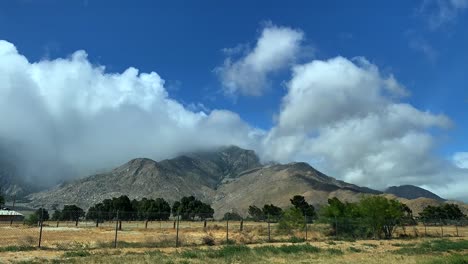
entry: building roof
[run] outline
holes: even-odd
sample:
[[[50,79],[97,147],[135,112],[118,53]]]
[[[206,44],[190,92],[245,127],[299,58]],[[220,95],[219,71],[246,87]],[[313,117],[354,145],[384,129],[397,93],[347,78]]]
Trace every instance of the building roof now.
[[[0,210],[0,216],[23,216],[23,214],[17,212],[12,210]]]

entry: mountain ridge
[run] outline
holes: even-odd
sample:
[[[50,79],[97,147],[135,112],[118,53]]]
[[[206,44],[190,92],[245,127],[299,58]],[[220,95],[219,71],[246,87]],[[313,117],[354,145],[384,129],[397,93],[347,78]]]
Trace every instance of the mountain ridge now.
[[[171,159],[156,161],[146,158],[139,158],[133,159],[110,171],[93,175],[59,186],[47,191],[32,194],[28,196],[32,201],[31,206],[75,204],[87,208],[105,199],[125,195],[131,199],[152,198],[163,198],[171,203],[185,196],[192,195],[199,199],[212,205],[215,210],[215,217],[222,217],[225,212],[235,211],[243,215],[247,215],[247,210],[250,205],[262,206],[270,203],[283,207],[290,207],[289,200],[293,195],[302,195],[312,204],[317,207],[323,206],[331,198],[336,197],[343,201],[356,202],[364,195],[381,195],[393,197],[391,194],[352,184],[331,177],[317,170],[307,163],[303,162],[261,164],[257,155],[251,150],[245,150],[235,146],[229,146],[210,151],[186,153]],[[420,199],[421,203],[428,204],[436,204],[442,201]],[[411,206],[418,211],[421,206],[415,201]],[[414,201],[394,196],[402,201]]]
[[[393,194],[399,197],[409,199],[426,198],[433,199],[439,201],[446,201],[446,199],[442,198],[439,196],[423,188],[413,185],[401,185],[399,186],[392,186],[387,188],[384,192],[386,193]]]

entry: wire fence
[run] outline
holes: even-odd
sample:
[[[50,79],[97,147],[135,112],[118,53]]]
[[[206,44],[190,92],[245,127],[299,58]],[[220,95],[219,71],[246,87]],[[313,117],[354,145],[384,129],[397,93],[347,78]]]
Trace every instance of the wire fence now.
[[[214,219],[209,215],[189,215],[173,216],[169,214],[140,214],[132,212],[118,212],[81,215],[82,211],[57,220],[41,219],[33,222],[15,217],[0,217],[0,247],[38,247],[59,249],[64,250],[82,248],[92,249],[97,248],[143,247],[147,248],[207,245],[242,244],[257,244],[273,242],[289,242],[322,241],[332,239],[370,239],[416,237],[468,237],[468,223],[466,219],[459,220],[437,219],[416,219],[410,222],[396,222],[390,219],[320,218],[316,219],[305,216],[301,219],[287,219],[281,216],[273,217],[269,216],[260,221],[235,217],[235,219]],[[385,230],[390,231],[390,237],[385,236]]]

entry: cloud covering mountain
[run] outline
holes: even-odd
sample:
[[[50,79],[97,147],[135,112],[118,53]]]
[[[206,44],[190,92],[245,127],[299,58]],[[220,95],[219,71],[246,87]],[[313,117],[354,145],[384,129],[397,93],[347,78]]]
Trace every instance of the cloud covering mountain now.
[[[468,170],[436,154],[439,138],[453,123],[446,115],[416,108],[404,100],[411,93],[391,74],[383,74],[376,65],[361,57],[352,58],[336,57],[299,64],[297,58],[301,53],[303,34],[300,30],[269,25],[261,33],[254,49],[236,60],[229,58],[218,68],[223,90],[234,94],[259,96],[271,87],[270,73],[292,70],[289,80],[285,80],[286,90],[278,109],[273,126],[266,131],[246,122],[235,112],[224,109],[214,109],[210,111],[194,111],[169,95],[163,78],[156,72],[142,73],[132,66],[120,73],[106,71],[105,66],[91,63],[85,51],[77,51],[65,58],[30,61],[10,42],[0,40],[0,144],[18,157],[23,165],[21,174],[30,179],[41,179],[52,182],[69,177],[84,175],[99,169],[114,167],[136,157],[146,157],[157,160],[172,157],[180,153],[232,144],[256,150],[264,161],[306,161],[328,174],[352,183],[378,188],[383,188],[391,185],[410,184],[422,186],[447,198],[468,198],[464,190],[468,185]]]

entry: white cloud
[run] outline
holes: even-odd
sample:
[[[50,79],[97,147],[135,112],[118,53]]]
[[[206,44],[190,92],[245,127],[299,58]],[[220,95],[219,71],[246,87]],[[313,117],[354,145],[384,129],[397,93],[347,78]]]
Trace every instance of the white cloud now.
[[[418,10],[419,14],[424,17],[427,21],[430,29],[435,30],[439,29],[445,25],[454,22],[461,12],[468,8],[468,0],[424,0]]]
[[[456,166],[460,168],[468,169],[468,152],[458,152],[453,155],[453,161]]]
[[[435,63],[438,57],[438,53],[434,47],[428,42],[424,39],[420,37],[412,36],[410,36],[409,45],[410,48],[414,50],[423,54],[431,63]]]
[[[68,58],[30,62],[16,50],[14,45],[5,41],[0,41],[0,119],[2,123],[0,127],[0,147],[7,145],[15,145],[9,149],[22,159],[22,174],[34,177],[39,175],[45,179],[55,180],[74,171],[81,174],[105,167],[112,167],[136,157],[147,157],[155,159],[167,158],[180,152],[209,147],[231,144],[247,147],[253,145],[256,139],[262,132],[249,126],[235,113],[226,110],[200,111],[188,109],[204,109],[203,105],[186,108],[180,103],[169,97],[164,85],[164,81],[156,72],[142,73],[131,67],[121,73],[107,73],[104,66],[91,65],[84,51],[77,51]]]
[[[237,59],[230,56],[224,61],[223,65],[215,69],[221,80],[226,95],[239,95],[260,96],[269,86],[268,75],[279,70],[291,65],[295,60],[300,50],[300,46],[304,34],[300,31],[285,27],[269,26],[264,28],[256,44],[255,48],[242,57]],[[225,49],[231,56],[234,51],[239,53],[239,49],[245,49],[245,46],[238,46],[233,49]]]
[[[5,41],[0,42],[0,148],[6,146],[20,158],[24,176],[53,180],[75,173],[83,175],[93,170],[112,167],[136,157],[149,157],[157,160],[170,157],[182,152],[231,144],[256,150],[264,160],[287,161],[306,161],[334,177],[375,188],[382,188],[388,185],[413,184],[426,186],[443,196],[468,199],[462,192],[468,185],[465,179],[468,174],[463,153],[455,154],[454,161],[460,168],[433,153],[438,142],[431,130],[451,127],[451,120],[443,115],[420,110],[401,100],[410,93],[393,75],[383,75],[376,66],[363,58],[349,59],[338,57],[327,60],[315,60],[303,65],[295,66],[279,111],[277,121],[269,132],[257,129],[248,124],[236,113],[221,109],[208,110],[201,104],[183,104],[169,97],[163,80],[156,72],[142,73],[131,67],[121,73],[107,73],[104,66],[91,65],[84,51],[78,51],[67,58],[30,62],[16,50],[15,46]],[[254,61],[268,61],[273,59],[257,59]],[[272,43],[262,43],[262,47]]]
[[[292,78],[288,84],[288,93],[284,98],[276,127],[270,131],[264,142],[267,149],[264,154],[272,159],[286,161],[299,159],[309,161],[333,175],[350,182],[382,189],[389,185],[404,184],[415,184],[442,185],[453,181],[453,176],[444,172],[456,170],[453,166],[433,154],[436,140],[428,130],[432,128],[449,128],[452,122],[445,116],[419,110],[408,104],[399,101],[395,96],[407,94],[405,88],[392,76],[383,76],[376,67],[361,57],[353,61],[340,57],[324,61],[318,60],[294,68]]]

